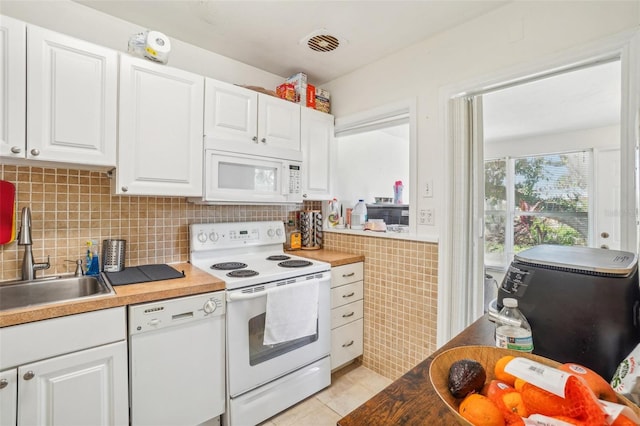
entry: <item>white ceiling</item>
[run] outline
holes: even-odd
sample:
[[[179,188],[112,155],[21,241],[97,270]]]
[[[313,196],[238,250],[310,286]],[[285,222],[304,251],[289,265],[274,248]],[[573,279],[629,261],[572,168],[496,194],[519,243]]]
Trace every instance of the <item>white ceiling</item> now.
[[[284,77],[305,71],[310,82],[319,85],[336,78],[452,27],[506,4],[509,0],[407,0],[383,1],[359,0],[335,1],[295,0],[229,1],[207,0],[73,0],[87,6],[136,24],[146,29],[159,31],[171,38],[175,38]],[[306,46],[305,38],[320,28],[341,40],[340,46],[333,52],[314,52]]]

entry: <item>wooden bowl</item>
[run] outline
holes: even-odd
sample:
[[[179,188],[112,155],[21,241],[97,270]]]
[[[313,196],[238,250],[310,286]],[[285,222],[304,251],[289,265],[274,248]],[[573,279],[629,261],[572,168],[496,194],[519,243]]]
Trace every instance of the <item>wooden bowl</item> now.
[[[478,361],[485,368],[487,377],[487,382],[495,378],[494,373],[494,365],[502,356],[509,355],[517,356],[527,358],[548,366],[557,367],[561,363],[537,355],[489,346],[464,346],[448,350],[435,357],[430,365],[429,372],[430,379],[433,386],[439,396],[456,416],[460,424],[465,425],[473,425],[459,414],[458,409],[460,403],[463,399],[457,399],[451,395],[448,389],[448,376],[450,367],[455,361],[466,358]],[[631,408],[636,414],[640,416],[640,408],[622,395],[618,394],[618,402]]]

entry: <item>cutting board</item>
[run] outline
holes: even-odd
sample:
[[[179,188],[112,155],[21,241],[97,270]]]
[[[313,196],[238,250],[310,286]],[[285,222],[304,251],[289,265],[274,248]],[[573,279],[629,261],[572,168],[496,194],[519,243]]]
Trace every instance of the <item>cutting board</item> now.
[[[0,244],[6,244],[11,242],[15,239],[16,227],[15,189],[15,185],[12,183],[4,180],[0,180]]]

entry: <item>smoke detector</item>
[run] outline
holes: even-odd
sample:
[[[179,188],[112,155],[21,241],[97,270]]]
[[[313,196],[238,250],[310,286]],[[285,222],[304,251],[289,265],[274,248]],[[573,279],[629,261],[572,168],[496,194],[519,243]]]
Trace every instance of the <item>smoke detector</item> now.
[[[307,45],[311,50],[319,52],[330,52],[336,50],[341,44],[345,44],[347,41],[329,32],[327,29],[320,29],[314,31],[299,41],[300,45]]]

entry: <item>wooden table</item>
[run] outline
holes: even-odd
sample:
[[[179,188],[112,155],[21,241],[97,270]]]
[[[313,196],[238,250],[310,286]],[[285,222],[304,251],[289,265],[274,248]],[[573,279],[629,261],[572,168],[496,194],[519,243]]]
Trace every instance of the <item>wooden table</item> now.
[[[457,425],[458,421],[438,395],[431,384],[429,377],[429,367],[434,357],[446,350],[457,347],[472,345],[495,345],[494,334],[495,324],[488,320],[488,315],[484,315],[437,351],[379,393],[343,418],[337,422],[338,426],[413,425]]]

